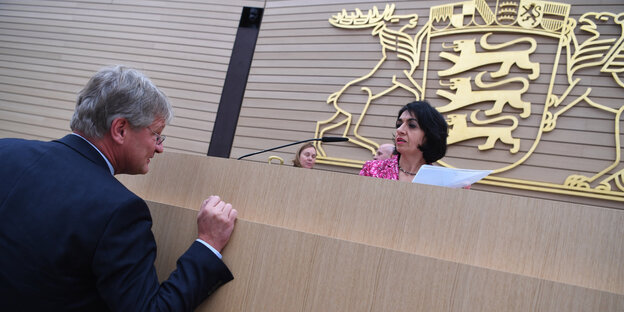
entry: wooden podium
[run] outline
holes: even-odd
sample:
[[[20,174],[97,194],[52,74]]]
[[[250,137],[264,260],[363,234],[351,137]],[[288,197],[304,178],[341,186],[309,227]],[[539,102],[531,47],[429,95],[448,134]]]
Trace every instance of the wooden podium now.
[[[232,237],[222,256],[236,278],[206,300],[197,311],[624,311],[624,210],[610,209],[460,189],[452,189],[275,165],[172,153],[154,157],[149,174],[142,176],[121,176],[119,180],[148,202],[154,219],[153,231],[158,245],[156,268],[162,280],[175,268],[175,262],[196,237],[196,214],[201,201],[210,195],[219,195],[239,210],[239,217]]]

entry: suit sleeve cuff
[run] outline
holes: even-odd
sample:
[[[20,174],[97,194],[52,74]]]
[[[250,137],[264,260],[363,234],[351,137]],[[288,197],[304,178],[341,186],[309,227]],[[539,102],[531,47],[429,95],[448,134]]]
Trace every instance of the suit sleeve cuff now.
[[[220,259],[222,259],[222,255],[215,249],[209,244],[202,240],[198,238],[196,241],[201,243],[208,248]]]

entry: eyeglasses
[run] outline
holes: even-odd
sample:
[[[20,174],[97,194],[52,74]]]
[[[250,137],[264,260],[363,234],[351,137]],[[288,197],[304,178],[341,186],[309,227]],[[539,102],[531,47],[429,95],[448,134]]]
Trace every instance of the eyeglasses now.
[[[147,129],[151,131],[156,137],[156,145],[161,145],[164,141],[166,138],[166,136],[165,135],[161,135],[152,130],[150,127],[147,127]]]

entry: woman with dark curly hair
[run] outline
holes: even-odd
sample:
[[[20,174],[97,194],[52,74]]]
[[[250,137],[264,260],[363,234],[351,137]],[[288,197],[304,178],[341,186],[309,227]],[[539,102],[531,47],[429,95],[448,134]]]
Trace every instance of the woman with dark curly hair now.
[[[396,131],[394,137],[395,149],[392,157],[388,159],[367,161],[361,170],[359,175],[411,182],[418,171],[423,164],[430,164],[444,157],[446,150],[446,139],[448,135],[448,126],[443,116],[426,101],[416,101],[407,104],[399,110],[396,125]]]

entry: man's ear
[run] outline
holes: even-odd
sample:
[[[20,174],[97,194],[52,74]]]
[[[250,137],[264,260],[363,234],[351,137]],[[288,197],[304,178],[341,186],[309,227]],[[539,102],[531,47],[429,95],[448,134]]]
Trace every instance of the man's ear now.
[[[127,136],[128,132],[130,129],[130,125],[128,121],[124,118],[116,118],[112,121],[111,126],[109,131],[113,141],[119,144],[123,144]]]

